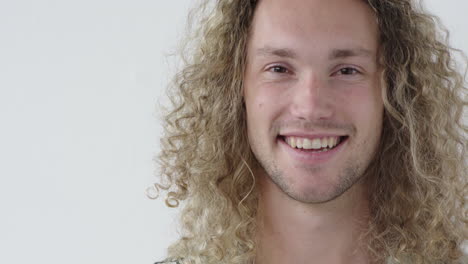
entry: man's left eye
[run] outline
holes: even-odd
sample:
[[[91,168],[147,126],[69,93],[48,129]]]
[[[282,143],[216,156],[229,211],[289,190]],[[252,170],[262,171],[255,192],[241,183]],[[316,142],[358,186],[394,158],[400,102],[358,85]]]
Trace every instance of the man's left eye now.
[[[346,67],[341,69],[338,71],[338,74],[345,75],[351,75],[360,73],[357,69],[350,67]]]

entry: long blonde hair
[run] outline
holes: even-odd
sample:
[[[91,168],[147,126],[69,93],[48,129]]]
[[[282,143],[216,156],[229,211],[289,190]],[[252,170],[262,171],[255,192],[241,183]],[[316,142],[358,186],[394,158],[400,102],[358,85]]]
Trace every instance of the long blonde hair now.
[[[408,260],[412,263],[461,263],[461,244],[467,237],[467,127],[463,120],[468,102],[465,78],[457,69],[453,55],[457,51],[448,45],[448,32],[440,26],[436,17],[423,12],[421,7],[409,0],[367,0],[377,17],[380,30],[381,56],[380,60],[385,70],[382,79],[385,84],[383,95],[385,109],[382,138],[378,155],[368,170],[372,178],[370,182],[370,200],[371,218],[367,235],[370,241],[368,247],[374,259],[380,262],[389,257],[399,261]],[[162,150],[158,158],[160,180],[153,186],[159,191],[166,194],[166,205],[176,207],[183,203],[180,220],[182,231],[181,238],[168,249],[169,258],[183,258],[185,263],[208,264],[215,263],[248,264],[255,255],[256,245],[254,240],[258,193],[255,184],[255,177],[250,169],[257,163],[247,142],[245,112],[241,94],[246,48],[250,24],[257,4],[257,0],[218,0],[214,2],[205,1],[190,14],[191,25],[199,25],[191,29],[181,53],[185,64],[170,87],[171,108],[167,113],[164,124],[165,134],[161,141]]]

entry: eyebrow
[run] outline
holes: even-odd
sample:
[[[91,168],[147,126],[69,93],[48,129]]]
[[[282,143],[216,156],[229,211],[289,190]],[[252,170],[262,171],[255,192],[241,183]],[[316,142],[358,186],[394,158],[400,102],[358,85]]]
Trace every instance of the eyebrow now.
[[[346,58],[351,57],[372,57],[374,53],[368,49],[357,47],[359,48],[347,49],[333,49],[330,53],[328,57],[331,60]],[[277,57],[294,59],[298,58],[297,53],[290,49],[286,48],[277,48],[266,46],[256,50],[256,55],[263,57],[273,56]]]
[[[363,48],[356,48],[354,49],[335,49],[330,53],[329,58],[331,60],[342,58],[353,57],[372,57],[374,53],[370,50]]]
[[[293,50],[285,48],[276,48],[268,46],[267,46],[257,49],[256,54],[259,56],[263,57],[274,56],[278,57],[291,58],[293,59],[298,57],[296,53]]]

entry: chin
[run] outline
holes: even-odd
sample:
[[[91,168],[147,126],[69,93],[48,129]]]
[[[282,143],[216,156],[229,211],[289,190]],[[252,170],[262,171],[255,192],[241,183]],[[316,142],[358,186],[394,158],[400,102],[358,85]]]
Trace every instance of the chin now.
[[[331,171],[323,170],[322,172],[320,168],[309,169],[306,171],[288,170],[294,173],[287,175],[276,174],[270,177],[272,181],[276,184],[281,191],[293,199],[305,203],[324,203],[336,199],[344,194],[357,184],[358,184],[362,176],[361,170],[357,169],[361,166],[352,167],[351,165],[338,171],[334,167]]]

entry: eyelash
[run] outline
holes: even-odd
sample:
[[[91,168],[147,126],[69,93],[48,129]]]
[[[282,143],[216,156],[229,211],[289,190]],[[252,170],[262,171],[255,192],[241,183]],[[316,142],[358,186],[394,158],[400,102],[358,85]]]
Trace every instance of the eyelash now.
[[[356,74],[360,74],[361,72],[357,69],[353,67],[351,67],[347,66],[349,67],[344,67],[339,69],[337,72],[337,73],[341,73],[343,76],[342,71],[345,70],[350,70],[354,72]],[[355,75],[353,74],[343,74],[346,75]]]
[[[270,67],[266,70],[271,72],[273,73],[276,73],[285,74],[290,72],[287,68],[281,65],[274,65]],[[349,70],[353,71],[353,73],[357,74],[361,74],[361,71],[353,67],[348,66],[346,67],[341,68],[335,73],[341,73],[341,75],[355,75],[353,74],[343,74],[342,71],[345,70]],[[277,72],[273,70],[276,69],[280,69],[286,72]]]
[[[270,67],[266,70],[274,73],[280,73],[282,74],[291,72],[287,69],[287,68],[281,65],[274,65]],[[275,67],[277,69],[285,70],[287,72],[278,72],[274,71]]]

